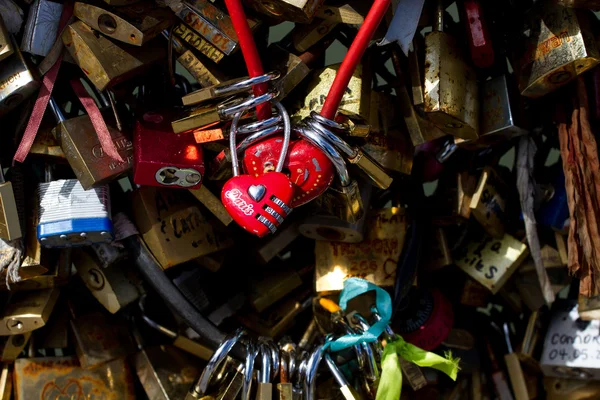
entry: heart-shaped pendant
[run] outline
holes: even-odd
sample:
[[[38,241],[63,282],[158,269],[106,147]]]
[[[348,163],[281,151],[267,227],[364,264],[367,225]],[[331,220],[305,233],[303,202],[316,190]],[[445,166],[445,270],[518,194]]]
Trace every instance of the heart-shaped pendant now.
[[[303,139],[290,142],[289,150],[284,165],[284,172],[288,173],[294,188],[294,194],[291,203],[292,208],[300,206],[313,200],[325,192],[332,182],[334,177],[334,168],[331,162],[323,152]],[[247,174],[257,177],[274,170],[282,149],[283,141],[283,136],[274,136],[253,145],[247,149],[243,160],[244,170]]]
[[[285,174],[278,172],[271,172],[259,176],[245,175],[235,176],[227,181],[222,189],[221,200],[226,210],[237,223],[246,230],[260,237],[276,232],[277,228],[291,211],[290,203],[294,194],[294,189],[290,180]]]

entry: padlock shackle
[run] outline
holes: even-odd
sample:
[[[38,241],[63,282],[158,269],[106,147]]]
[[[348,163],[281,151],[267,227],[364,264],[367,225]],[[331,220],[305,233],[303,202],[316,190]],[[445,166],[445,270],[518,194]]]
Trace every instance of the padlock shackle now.
[[[351,181],[345,161],[339,153],[337,149],[321,136],[312,130],[306,127],[295,127],[295,133],[320,150],[326,155],[335,167],[342,186],[346,186],[350,185]]]
[[[251,385],[253,380],[255,360],[259,353],[259,348],[255,344],[252,339],[248,339],[244,344],[246,353],[244,373],[244,378],[242,392],[242,400],[250,400],[251,396]]]
[[[339,130],[346,130],[343,126],[335,122],[324,117],[313,111],[310,117],[304,120],[305,123],[317,133],[322,136],[345,155],[348,157],[352,158],[357,155],[357,151],[351,147],[348,143],[332,132],[329,128]]]
[[[324,354],[325,361],[331,373],[336,381],[340,387],[345,387],[349,386],[349,382],[348,382],[343,374],[339,369],[338,367],[332,359],[328,352]]]
[[[54,115],[56,119],[58,124],[64,123],[66,119],[60,108],[55,100],[51,95],[50,97],[49,104],[50,108]]]
[[[147,316],[145,310],[145,302],[147,294],[140,297],[138,302],[138,306],[142,314],[142,317],[144,321],[148,326],[172,339],[176,339],[178,335],[176,332],[169,329],[161,325]]]
[[[443,32],[444,26],[444,15],[445,11],[444,6],[444,0],[437,0],[436,5],[434,17],[433,30],[435,32]]]
[[[324,354],[324,350],[323,346],[317,345],[315,349],[311,354],[308,360],[306,367],[306,373],[304,381],[304,394],[306,400],[312,400],[316,399],[316,380],[318,368]]]

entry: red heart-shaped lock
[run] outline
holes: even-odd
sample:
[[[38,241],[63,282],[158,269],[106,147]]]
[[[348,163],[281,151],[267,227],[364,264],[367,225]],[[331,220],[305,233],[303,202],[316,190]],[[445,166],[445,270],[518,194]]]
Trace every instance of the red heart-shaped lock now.
[[[334,167],[326,155],[316,147],[303,139],[290,142],[288,153],[284,165],[284,171],[289,172],[290,178],[294,188],[294,194],[291,203],[292,208],[298,207],[311,201],[319,196],[327,190],[334,178]],[[274,170],[280,156],[283,143],[283,136],[275,136],[259,142],[251,146],[246,150],[243,162],[245,172],[256,177]]]
[[[247,231],[262,237],[270,232],[275,233],[277,227],[282,223],[284,218],[291,212],[290,204],[294,193],[294,189],[290,180],[285,174],[277,172],[271,172],[260,176],[244,175],[234,176],[225,183],[221,193],[221,200],[226,210],[236,222]]]

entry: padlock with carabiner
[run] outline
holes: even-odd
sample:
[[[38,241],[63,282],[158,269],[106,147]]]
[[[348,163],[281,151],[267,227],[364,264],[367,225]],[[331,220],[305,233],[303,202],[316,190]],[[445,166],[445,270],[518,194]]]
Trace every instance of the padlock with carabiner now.
[[[271,100],[283,118],[284,132],[284,141],[281,153],[275,170],[261,176],[239,175],[239,164],[236,146],[236,135],[238,131],[239,120],[249,107],[247,106],[238,111],[232,122],[230,136],[230,148],[232,163],[233,177],[226,182],[222,190],[221,199],[227,211],[238,224],[248,231],[262,237],[270,232],[275,233],[278,227],[292,210],[290,206],[294,192],[292,182],[282,171],[289,146],[291,131],[291,122],[285,108],[277,101]],[[246,127],[264,123],[265,121],[246,125]],[[250,136],[259,135],[263,132],[259,131]]]

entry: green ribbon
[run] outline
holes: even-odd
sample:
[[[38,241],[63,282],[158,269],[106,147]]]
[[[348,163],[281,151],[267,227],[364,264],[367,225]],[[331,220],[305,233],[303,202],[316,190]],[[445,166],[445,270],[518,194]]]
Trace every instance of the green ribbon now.
[[[376,400],[397,400],[400,398],[402,386],[402,372],[400,366],[399,357],[400,357],[421,367],[430,367],[438,370],[448,375],[451,379],[456,380],[459,369],[459,359],[453,358],[450,352],[445,353],[445,358],[431,352],[426,351],[418,347],[406,342],[398,335],[396,340],[386,344],[383,354],[381,362],[382,369],[378,388],[376,396]]]

